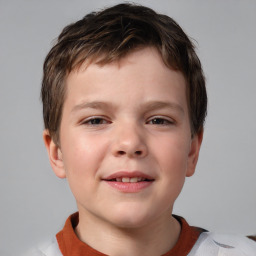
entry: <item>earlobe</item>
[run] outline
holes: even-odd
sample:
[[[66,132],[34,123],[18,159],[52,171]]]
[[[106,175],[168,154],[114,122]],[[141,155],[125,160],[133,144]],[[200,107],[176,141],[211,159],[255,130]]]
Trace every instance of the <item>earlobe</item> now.
[[[188,157],[188,163],[186,176],[189,177],[193,175],[194,174],[197,163],[199,157],[199,153],[201,145],[203,138],[203,128],[199,133],[195,134],[191,141],[191,145],[190,150]]]
[[[50,163],[53,170],[56,176],[60,178],[66,178],[66,174],[63,162],[61,149],[60,148],[53,140],[50,135],[48,130],[44,130],[43,134],[43,138],[45,146],[47,150]]]

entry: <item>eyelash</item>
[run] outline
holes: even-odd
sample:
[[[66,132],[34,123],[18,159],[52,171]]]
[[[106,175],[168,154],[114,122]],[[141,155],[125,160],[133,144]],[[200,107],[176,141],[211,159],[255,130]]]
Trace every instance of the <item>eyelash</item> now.
[[[111,122],[112,121],[108,121],[106,118],[102,117],[90,117],[82,122],[83,125],[93,126],[97,126],[101,125],[110,124]],[[173,125],[175,122],[166,118],[160,117],[153,117],[148,121],[147,120],[146,124],[155,125],[164,126]]]
[[[111,123],[111,122],[102,117],[92,117],[88,119],[87,119],[82,122],[82,124],[92,126],[104,125],[105,124]]]
[[[160,125],[164,126],[173,125],[174,123],[174,121],[172,120],[166,119],[168,118],[158,117],[155,117],[151,118],[148,122],[147,120],[147,124],[156,125]],[[155,122],[157,123],[152,123]],[[160,120],[160,124],[159,122]]]

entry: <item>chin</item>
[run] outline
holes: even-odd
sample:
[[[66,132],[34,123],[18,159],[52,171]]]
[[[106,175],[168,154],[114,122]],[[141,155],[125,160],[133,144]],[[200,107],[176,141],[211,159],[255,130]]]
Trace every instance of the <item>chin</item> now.
[[[144,226],[148,225],[154,219],[153,216],[149,216],[148,212],[144,210],[144,212],[142,209],[138,210],[139,209],[135,209],[127,208],[129,209],[125,209],[117,211],[111,215],[111,222],[117,227],[125,229],[132,229],[141,228]]]

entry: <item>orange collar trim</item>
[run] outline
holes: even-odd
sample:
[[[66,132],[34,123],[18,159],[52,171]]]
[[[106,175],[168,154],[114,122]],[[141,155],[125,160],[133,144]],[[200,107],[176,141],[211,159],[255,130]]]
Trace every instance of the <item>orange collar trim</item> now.
[[[80,240],[75,233],[74,229],[77,225],[79,221],[79,216],[78,212],[73,214],[67,219],[63,229],[59,232],[56,236],[61,253],[65,256],[106,256],[106,254],[99,252]],[[174,247],[168,252],[162,256],[186,256],[191,250],[195,244],[199,236],[204,230],[194,227],[189,226],[185,219],[181,217],[174,215],[174,216],[179,222],[181,226],[181,232],[178,240]]]

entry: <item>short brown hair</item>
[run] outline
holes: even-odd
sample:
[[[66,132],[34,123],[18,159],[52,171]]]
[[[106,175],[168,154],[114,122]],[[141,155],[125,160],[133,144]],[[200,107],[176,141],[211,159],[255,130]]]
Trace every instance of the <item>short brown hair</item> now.
[[[106,64],[120,59],[138,48],[152,46],[158,50],[165,64],[171,68],[182,72],[187,82],[187,95],[192,135],[200,132],[203,128],[207,110],[207,97],[205,85],[205,80],[200,61],[195,52],[194,45],[178,24],[171,18],[165,15],[159,14],[149,8],[143,6],[132,4],[120,4],[100,11],[88,14],[82,19],[65,27],[59,36],[57,41],[46,57],[44,64],[44,71],[42,85],[41,96],[43,104],[43,114],[45,127],[49,132],[55,143],[58,143],[60,123],[62,116],[62,110],[65,98],[65,82],[66,78],[70,72],[88,60],[92,62],[97,60],[97,64]]]

